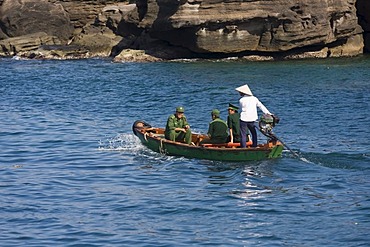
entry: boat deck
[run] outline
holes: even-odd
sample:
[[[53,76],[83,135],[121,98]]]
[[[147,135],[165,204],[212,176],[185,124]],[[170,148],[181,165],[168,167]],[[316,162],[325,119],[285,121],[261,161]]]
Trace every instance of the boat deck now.
[[[240,147],[240,143],[234,143],[228,142],[230,143],[210,144],[200,144],[201,141],[208,138],[208,136],[203,134],[194,134],[193,132],[192,137],[192,141],[191,145],[194,146],[198,146],[210,148],[238,148]],[[165,138],[164,129],[160,128],[144,128],[139,131],[144,134],[159,140]],[[275,144],[269,143],[265,144],[260,144],[255,148],[269,148],[273,146]],[[247,148],[251,148],[252,142],[248,140],[247,144]],[[165,139],[166,141],[171,141],[169,140]],[[181,143],[184,144],[186,143]]]

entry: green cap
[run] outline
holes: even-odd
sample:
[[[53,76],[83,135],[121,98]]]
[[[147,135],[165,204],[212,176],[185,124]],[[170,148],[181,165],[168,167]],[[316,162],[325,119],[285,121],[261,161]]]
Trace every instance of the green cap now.
[[[217,109],[213,109],[212,111],[212,115],[219,117],[220,115],[220,111]]]
[[[180,106],[176,108],[176,112],[180,113],[184,113],[184,107]]]
[[[228,110],[229,109],[231,109],[237,111],[239,108],[236,106],[230,103],[229,104]]]

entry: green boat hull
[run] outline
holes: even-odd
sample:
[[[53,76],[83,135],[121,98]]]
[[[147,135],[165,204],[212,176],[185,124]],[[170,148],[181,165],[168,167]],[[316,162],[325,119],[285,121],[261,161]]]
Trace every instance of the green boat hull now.
[[[274,144],[262,144],[255,148],[250,147],[244,148],[216,147],[190,145],[183,143],[175,142],[164,139],[165,137],[147,132],[141,128],[136,128],[133,125],[133,133],[140,139],[141,143],[152,151],[172,156],[179,156],[188,158],[203,159],[217,161],[242,162],[245,161],[254,161],[277,158],[281,157],[283,149],[283,145],[278,142]]]

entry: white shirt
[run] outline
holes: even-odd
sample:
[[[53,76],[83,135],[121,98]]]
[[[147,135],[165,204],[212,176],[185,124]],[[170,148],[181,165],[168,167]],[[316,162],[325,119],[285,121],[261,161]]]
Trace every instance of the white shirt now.
[[[257,107],[264,113],[267,114],[271,114],[265,106],[254,96],[244,95],[239,101],[241,111],[240,116],[240,120],[241,120],[245,122],[252,122],[258,120]]]

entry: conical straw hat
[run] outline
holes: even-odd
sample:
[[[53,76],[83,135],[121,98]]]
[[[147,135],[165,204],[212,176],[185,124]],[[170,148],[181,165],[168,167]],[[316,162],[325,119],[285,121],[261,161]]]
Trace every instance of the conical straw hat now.
[[[248,85],[246,84],[244,85],[239,87],[235,89],[237,91],[246,95],[248,95],[253,96],[253,95]]]

